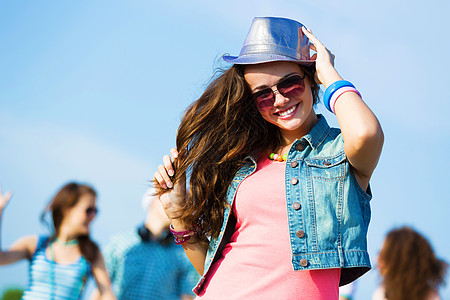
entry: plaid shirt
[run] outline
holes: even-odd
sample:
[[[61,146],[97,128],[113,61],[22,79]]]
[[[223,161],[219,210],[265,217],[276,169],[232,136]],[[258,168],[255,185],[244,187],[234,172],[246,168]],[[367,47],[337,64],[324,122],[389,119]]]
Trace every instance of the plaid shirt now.
[[[191,290],[195,285],[199,276],[187,258],[181,246],[177,246],[174,242],[166,246],[161,245],[158,241],[142,241],[136,230],[134,230],[114,235],[105,248],[103,253],[108,272],[110,275],[114,291],[116,296],[119,300],[146,299],[180,299],[181,295],[194,295]]]

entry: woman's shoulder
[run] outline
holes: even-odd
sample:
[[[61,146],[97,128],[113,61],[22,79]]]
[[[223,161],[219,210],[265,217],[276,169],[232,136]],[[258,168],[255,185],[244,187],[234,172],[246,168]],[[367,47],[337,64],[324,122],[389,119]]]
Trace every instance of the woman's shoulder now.
[[[26,249],[27,255],[30,259],[38,248],[40,239],[41,238],[37,235],[27,235],[29,236],[24,236],[17,240],[15,244],[20,246],[24,249]]]
[[[32,245],[34,244],[36,246],[38,241],[40,240],[41,236],[35,235],[29,235],[21,237],[18,241],[20,241],[25,244]]]

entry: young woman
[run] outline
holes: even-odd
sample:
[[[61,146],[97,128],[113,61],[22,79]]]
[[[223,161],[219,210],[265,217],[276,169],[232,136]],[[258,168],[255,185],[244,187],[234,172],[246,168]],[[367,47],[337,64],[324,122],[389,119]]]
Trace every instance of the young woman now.
[[[23,299],[79,299],[88,278],[92,273],[95,279],[103,299],[115,299],[111,289],[110,282],[101,254],[97,246],[89,237],[89,227],[97,212],[96,203],[96,192],[90,186],[74,183],[69,183],[58,191],[45,212],[51,212],[54,229],[54,234],[50,236],[26,236],[16,241],[6,252],[0,246],[0,265],[10,264],[25,258],[30,261],[29,275],[30,281],[28,287],[24,292]],[[11,197],[11,193],[2,194],[0,188],[0,221],[4,209]]]
[[[255,18],[239,56],[235,57],[225,56],[225,60],[234,64],[213,80],[201,97],[189,107],[183,118],[177,134],[177,149],[171,149],[171,157],[165,156],[154,177],[164,209],[170,219],[173,233],[202,278],[194,290],[201,299],[331,299],[338,299],[338,286],[352,281],[370,269],[366,240],[367,228],[370,218],[370,193],[369,180],[379,158],[383,142],[383,135],[379,122],[351,83],[343,80],[334,67],[334,57],[312,33],[296,21],[282,18]],[[325,87],[324,102],[336,114],[341,129],[330,128],[323,116],[315,114],[313,107],[318,101],[319,83]],[[185,179],[189,177],[189,190],[185,191]],[[311,58],[309,49],[316,52]]]
[[[381,250],[378,257],[378,268],[383,280],[382,285],[373,295],[373,300],[400,300],[404,299],[413,300],[440,300],[438,292],[440,286],[444,283],[444,279],[448,265],[444,261],[437,258],[431,246],[425,237],[409,227],[403,227],[393,230],[388,233],[385,239]]]

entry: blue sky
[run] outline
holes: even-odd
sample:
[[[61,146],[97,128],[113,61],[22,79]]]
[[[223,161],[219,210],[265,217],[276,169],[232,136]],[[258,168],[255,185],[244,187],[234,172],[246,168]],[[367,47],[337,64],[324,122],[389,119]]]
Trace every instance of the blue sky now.
[[[158,1],[140,0],[118,1],[30,1],[2,0],[0,4],[0,181],[2,188],[15,192],[2,220],[2,246],[8,246],[21,235],[45,233],[47,229],[39,223],[39,215],[57,189],[71,179],[90,183],[99,191],[98,205],[101,211],[92,228],[92,236],[103,246],[115,232],[131,228],[142,221],[141,198],[162,156],[174,145],[177,126],[184,110],[202,91],[210,78],[220,56],[225,53],[237,55],[254,16],[281,16],[296,19],[312,29],[315,34],[336,56],[336,67],[343,77],[353,82],[381,121],[385,134],[385,144],[379,165],[373,176],[372,220],[369,232],[369,248],[373,263],[386,232],[394,226],[413,225],[428,237],[439,256],[450,262],[450,242],[448,238],[450,197],[445,188],[448,184],[450,127],[447,123],[450,109],[449,70],[450,65],[449,18],[450,5],[444,1],[289,1],[285,0],[271,1]],[[0,288],[10,285],[27,285],[27,262],[21,263],[0,268]],[[369,299],[379,280],[377,272],[372,271],[359,281],[356,299]],[[324,114],[332,125],[337,125],[336,119],[318,104],[317,111]],[[444,298],[450,298],[450,286],[440,291]]]

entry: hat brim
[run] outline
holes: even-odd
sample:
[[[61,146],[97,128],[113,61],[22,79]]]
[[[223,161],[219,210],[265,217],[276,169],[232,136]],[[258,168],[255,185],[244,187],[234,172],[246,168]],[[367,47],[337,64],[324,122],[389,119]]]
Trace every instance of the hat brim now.
[[[316,60],[301,60],[291,57],[282,55],[270,54],[252,54],[250,55],[232,56],[226,55],[222,57],[224,61],[234,64],[243,64],[241,65],[250,64],[257,64],[269,62],[280,61],[290,61],[303,64],[307,64],[314,63]]]

